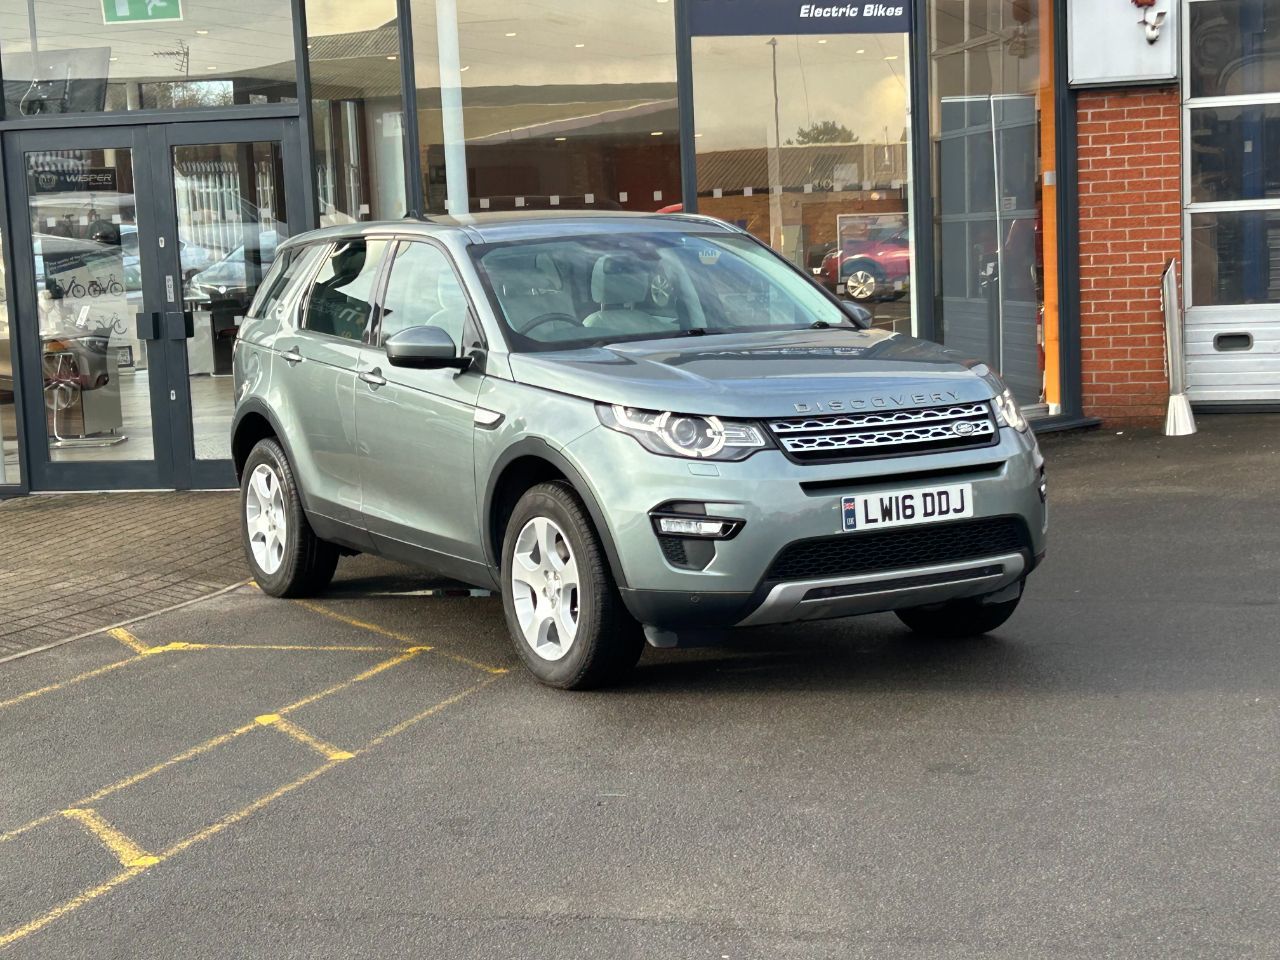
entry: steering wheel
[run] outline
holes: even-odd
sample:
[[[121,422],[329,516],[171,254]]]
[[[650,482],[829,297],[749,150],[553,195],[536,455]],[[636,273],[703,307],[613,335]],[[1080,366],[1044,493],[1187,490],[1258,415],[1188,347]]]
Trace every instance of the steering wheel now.
[[[559,322],[566,323],[576,326],[582,326],[577,317],[564,312],[552,311],[537,316],[524,326],[520,332],[527,336],[537,327],[547,323]]]

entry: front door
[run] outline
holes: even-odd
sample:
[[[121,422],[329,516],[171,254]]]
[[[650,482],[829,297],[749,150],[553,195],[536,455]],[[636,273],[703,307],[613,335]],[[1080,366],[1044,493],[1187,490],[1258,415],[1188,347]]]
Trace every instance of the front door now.
[[[233,406],[230,360],[237,327],[301,204],[302,177],[292,174],[299,162],[295,120],[255,120],[15,133],[6,144],[14,247],[17,332],[26,396],[44,399],[26,405],[33,489],[204,488],[233,486],[228,433]]]

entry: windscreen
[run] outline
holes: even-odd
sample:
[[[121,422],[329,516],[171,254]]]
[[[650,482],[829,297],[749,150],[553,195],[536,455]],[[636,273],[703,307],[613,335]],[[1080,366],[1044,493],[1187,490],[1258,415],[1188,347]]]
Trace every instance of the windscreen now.
[[[711,235],[656,232],[574,236],[473,247],[473,255],[517,351],[555,350],[673,336],[790,329],[854,324],[841,308],[809,280],[750,237],[723,234]]]

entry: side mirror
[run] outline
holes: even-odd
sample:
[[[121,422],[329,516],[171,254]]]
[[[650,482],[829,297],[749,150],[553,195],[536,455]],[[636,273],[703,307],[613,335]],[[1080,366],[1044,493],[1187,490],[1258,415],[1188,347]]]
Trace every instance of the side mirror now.
[[[424,325],[412,327],[396,333],[385,342],[385,350],[391,366],[421,369],[456,368],[464,371],[471,363],[470,357],[459,357],[457,346],[442,327]]]
[[[843,312],[861,329],[869,329],[873,323],[873,316],[867,308],[851,301],[841,300],[840,305]]]

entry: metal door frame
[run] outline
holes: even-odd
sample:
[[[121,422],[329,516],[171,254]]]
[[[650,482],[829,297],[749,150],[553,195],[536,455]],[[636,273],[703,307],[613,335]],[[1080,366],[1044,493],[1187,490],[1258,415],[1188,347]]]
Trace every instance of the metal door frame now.
[[[185,339],[148,341],[148,361],[153,459],[70,462],[54,462],[49,455],[38,323],[22,323],[19,317],[35,317],[36,283],[24,153],[40,151],[91,149],[130,149],[134,183],[135,211],[140,227],[139,260],[143,278],[143,305],[151,310],[167,307],[164,277],[179,278],[176,209],[170,153],[174,146],[237,142],[279,141],[282,153],[286,211],[292,232],[306,228],[305,165],[296,116],[222,121],[14,130],[3,133],[11,273],[8,285],[11,331],[15,355],[16,397],[22,398],[17,422],[27,488],[42,491],[217,488],[234,486],[231,460],[199,461],[195,459]],[[165,247],[141,241],[146,236],[166,238]]]

